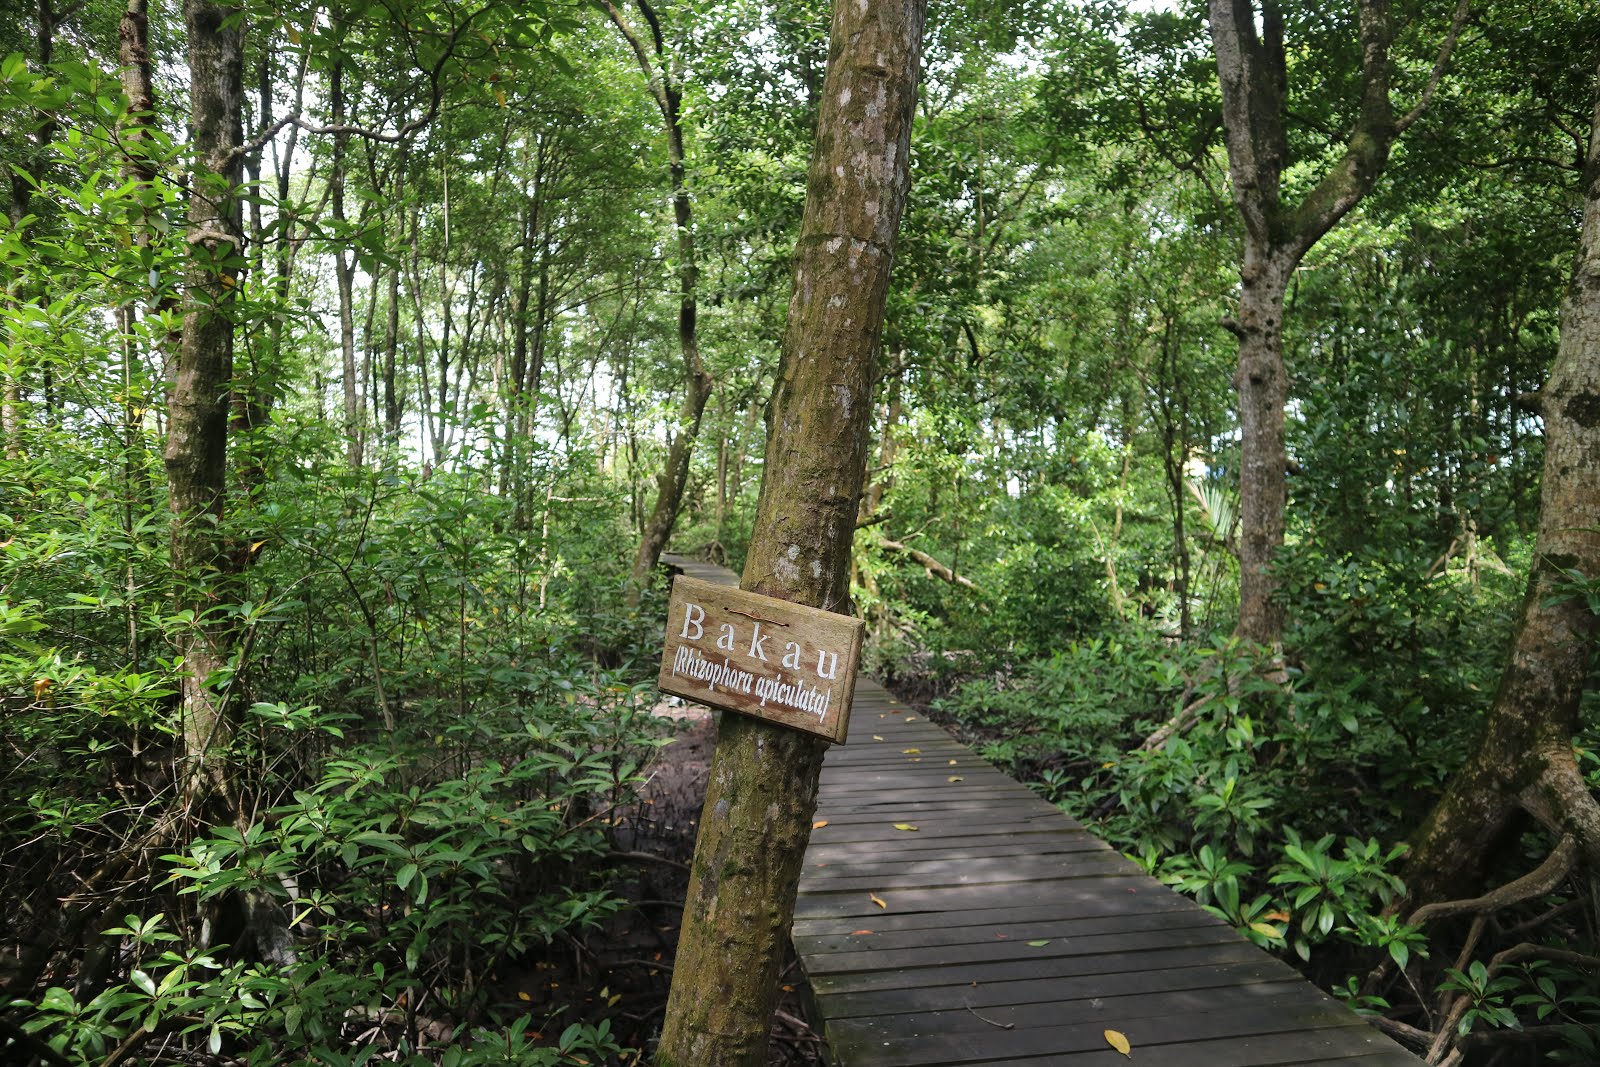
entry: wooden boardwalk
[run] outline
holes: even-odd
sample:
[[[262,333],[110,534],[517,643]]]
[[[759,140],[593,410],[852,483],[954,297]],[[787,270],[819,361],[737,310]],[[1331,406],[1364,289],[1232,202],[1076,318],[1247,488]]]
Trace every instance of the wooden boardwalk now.
[[[1180,1067],[1246,1067],[1335,1063],[1364,1067],[1422,1062],[1188,899],[1170,891],[1067,817],[906,707],[869,679],[858,680],[847,745],[831,749],[824,766],[820,803],[796,907],[793,937],[834,1062],[842,1067],[933,1067],[963,1064],[1090,1067],[1128,1063]],[[723,569],[671,556],[669,565],[706,581],[734,581]],[[1128,1058],[1109,1046],[1105,1031],[1121,1032],[1132,1045]]]

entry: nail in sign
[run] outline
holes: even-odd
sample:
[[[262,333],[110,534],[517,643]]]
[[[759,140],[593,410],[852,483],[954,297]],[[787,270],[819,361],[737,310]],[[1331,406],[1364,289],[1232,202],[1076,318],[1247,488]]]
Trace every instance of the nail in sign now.
[[[761,718],[820,736],[837,744],[845,740],[863,633],[861,620],[680,575],[674,581],[666,628],[664,653],[658,681],[659,689],[702,704]]]

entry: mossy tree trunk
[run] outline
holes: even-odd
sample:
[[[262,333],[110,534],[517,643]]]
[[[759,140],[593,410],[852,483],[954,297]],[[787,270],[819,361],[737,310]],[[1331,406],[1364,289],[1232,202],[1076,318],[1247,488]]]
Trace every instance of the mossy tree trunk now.
[[[1553,370],[1537,401],[1545,423],[1545,452],[1536,548],[1520,622],[1482,738],[1415,839],[1405,878],[1413,904],[1470,894],[1524,811],[1559,837],[1570,837],[1592,880],[1600,874],[1600,809],[1575,759],[1572,741],[1580,726],[1580,705],[1600,624],[1591,603],[1600,585],[1600,74],[1597,70],[1596,102],[1584,176],[1580,245],[1562,312],[1559,348]]]
[[[842,0],[833,7],[829,57],[777,382],[773,394],[762,488],[742,588],[838,612],[848,611],[850,547],[862,493],[871,417],[874,363],[882,326],[895,238],[909,183],[908,156],[926,0]],[[727,1067],[765,1064],[767,1037],[805,849],[809,837],[825,743],[808,735],[733,714],[724,714],[712,764],[658,1063],[675,1067]]]

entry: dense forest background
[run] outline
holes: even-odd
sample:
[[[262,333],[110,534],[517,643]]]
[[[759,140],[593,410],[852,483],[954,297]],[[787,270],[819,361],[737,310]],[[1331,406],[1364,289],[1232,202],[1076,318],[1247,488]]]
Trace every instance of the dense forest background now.
[[[750,533],[827,45],[827,12],[813,4],[391,0],[366,7],[38,0],[0,23],[0,135],[8,218],[0,242],[0,807],[0,1051],[52,1063],[599,1062],[632,1058],[603,1017],[522,1019],[493,975],[537,947],[580,944],[617,907],[613,823],[668,733],[651,719],[664,546],[740,566]],[[1475,834],[1434,819],[1426,853],[1463,859],[1407,871],[1405,848],[1479,745],[1539,557],[1544,383],[1556,358],[1585,199],[1600,23],[1592,6],[1562,2],[1045,4],[933,5],[852,567],[869,670],[923,701],[1007,769],[1439,1063],[1600,1060],[1593,842],[1511,809]],[[1600,763],[1587,660],[1568,679],[1582,721],[1559,734],[1591,804]],[[1280,267],[1279,312],[1239,288],[1263,263]],[[1571,565],[1560,596],[1595,611],[1595,575]],[[1280,443],[1261,453],[1258,416],[1276,404]]]

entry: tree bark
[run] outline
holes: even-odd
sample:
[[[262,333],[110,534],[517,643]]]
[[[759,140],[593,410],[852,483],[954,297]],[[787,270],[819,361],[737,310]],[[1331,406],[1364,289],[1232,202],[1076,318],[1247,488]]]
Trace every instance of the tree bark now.
[[[908,155],[925,9],[924,0],[840,0],[834,5],[829,59],[771,416],[757,517],[741,585],[748,590],[840,612],[849,610],[850,547],[862,494],[872,409],[873,366],[882,325],[895,237],[909,184]],[[809,735],[734,714],[724,714],[713,760],[658,1062],[673,1067],[720,1067],[763,1064],[780,966],[791,925],[796,888],[811,827],[824,743]]]
[[[1217,61],[1233,199],[1245,226],[1238,317],[1224,323],[1238,338],[1239,352],[1236,379],[1241,430],[1240,511],[1240,609],[1236,635],[1269,646],[1279,646],[1285,621],[1271,564],[1284,539],[1286,500],[1284,416],[1290,381],[1284,360],[1282,331],[1287,288],[1303,256],[1377,184],[1396,138],[1421,115],[1446,67],[1467,6],[1461,2],[1421,101],[1401,119],[1395,119],[1390,96],[1390,48],[1396,35],[1387,0],[1358,0],[1362,85],[1358,116],[1340,156],[1298,205],[1282,202],[1282,175],[1292,163],[1286,132],[1288,109],[1284,21],[1276,0],[1250,0],[1209,0],[1209,26]]]
[[[339,244],[335,247],[334,264],[339,311],[344,427],[346,438],[346,462],[353,469],[361,467],[363,462],[364,405],[360,393],[355,351],[354,298],[354,264],[343,243],[347,241],[345,195],[349,133],[339,131],[333,138],[332,168],[329,179],[331,211]],[[346,119],[346,95],[344,89],[344,64],[336,60],[330,76],[331,113],[334,126],[344,126]]]
[[[219,757],[231,732],[220,699],[209,680],[229,663],[231,628],[214,616],[215,605],[226,602],[226,579],[235,570],[220,524],[224,512],[228,427],[233,369],[235,307],[243,238],[238,191],[242,177],[243,32],[238,8],[201,0],[185,0],[191,82],[191,122],[194,156],[186,233],[190,253],[185,282],[185,306],[164,459],[169,481],[171,565],[179,587],[178,602],[194,616],[178,640],[184,666],[181,697],[182,739],[189,786],[225,786],[225,765]]]
[[[1596,100],[1583,185],[1583,213],[1579,250],[1562,310],[1560,343],[1551,376],[1537,399],[1545,423],[1545,452],[1536,547],[1519,625],[1481,740],[1415,838],[1405,877],[1413,904],[1468,894],[1524,811],[1559,836],[1571,835],[1592,881],[1600,872],[1600,809],[1575,761],[1571,740],[1580,726],[1580,706],[1600,621],[1575,583],[1600,581],[1600,73],[1597,69]]]
[[[123,89],[129,105],[120,127],[124,177],[136,183],[145,195],[159,177],[149,155],[149,136],[154,123],[153,65],[149,47],[148,0],[128,0],[118,27],[118,55]],[[148,500],[151,489],[143,431],[143,414],[147,404],[143,387],[145,371],[137,329],[139,314],[138,301],[130,295],[116,311],[122,352],[122,516],[124,533],[132,540],[137,518]],[[127,644],[130,663],[139,661],[139,601],[135,565],[130,558],[125,569]],[[148,210],[142,210],[133,238],[136,247],[147,250],[154,240]]]

